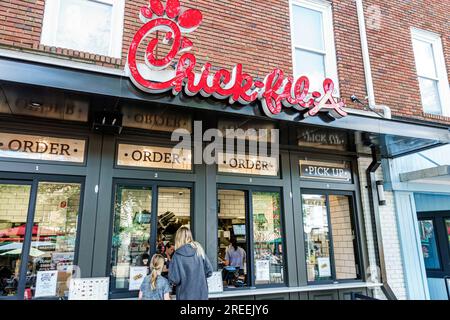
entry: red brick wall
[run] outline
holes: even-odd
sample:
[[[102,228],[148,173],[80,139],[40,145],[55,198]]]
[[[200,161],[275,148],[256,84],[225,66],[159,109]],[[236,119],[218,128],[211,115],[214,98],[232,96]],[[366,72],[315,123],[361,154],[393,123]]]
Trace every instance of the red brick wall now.
[[[193,51],[196,55],[200,65],[209,60],[215,67],[231,68],[237,63],[242,63],[245,71],[255,76],[262,77],[274,67],[280,67],[288,74],[292,73],[289,15],[289,0],[181,0],[183,7],[198,8],[203,12],[204,20],[199,29],[188,36],[194,43]],[[424,0],[365,0],[366,12],[370,5],[378,5],[381,10],[380,28],[367,27],[376,98],[378,104],[385,104],[392,107],[393,115],[450,123],[450,118],[424,115],[422,111],[419,87],[416,74],[410,34],[411,26],[441,34],[446,58],[447,70],[450,78],[450,23],[448,17],[450,10],[450,1]],[[147,0],[126,0],[122,60],[60,48],[52,48],[40,45],[41,27],[45,0],[0,0],[0,46],[36,52],[72,60],[81,61],[113,68],[123,68],[129,44],[133,35],[142,24],[138,17],[138,9],[149,2]],[[364,75],[355,2],[351,0],[333,0],[334,31],[341,96],[348,99],[350,95],[355,94],[360,97],[366,96]]]
[[[450,118],[428,115],[424,115],[422,111],[420,92],[412,46],[410,28],[414,27],[436,33],[441,35],[448,77],[450,78],[450,21],[449,17],[450,7],[450,1],[426,0],[406,0],[402,1],[374,0],[365,0],[366,7],[377,4],[381,9],[382,17],[380,29],[367,28],[369,46],[373,75],[376,98],[378,104],[385,104],[391,107],[394,115],[399,115],[421,119],[425,119],[433,121],[442,120],[450,124]]]

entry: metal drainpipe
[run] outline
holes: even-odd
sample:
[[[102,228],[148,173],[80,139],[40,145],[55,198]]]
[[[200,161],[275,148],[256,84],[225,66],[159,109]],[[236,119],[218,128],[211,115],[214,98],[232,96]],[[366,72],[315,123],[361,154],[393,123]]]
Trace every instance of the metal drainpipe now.
[[[371,214],[372,225],[374,225],[376,230],[375,234],[373,235],[376,246],[379,265],[381,272],[381,280],[383,284],[381,288],[386,297],[390,300],[397,300],[395,294],[389,285],[387,279],[386,265],[384,255],[383,242],[381,230],[380,215],[379,210],[377,189],[376,182],[376,172],[381,164],[381,155],[379,151],[379,148],[372,144],[371,147],[372,161],[366,171],[367,179],[367,184]]]

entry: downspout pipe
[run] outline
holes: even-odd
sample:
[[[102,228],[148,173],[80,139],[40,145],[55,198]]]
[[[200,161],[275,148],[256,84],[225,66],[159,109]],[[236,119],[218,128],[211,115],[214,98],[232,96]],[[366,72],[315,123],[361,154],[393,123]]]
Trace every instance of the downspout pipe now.
[[[376,244],[378,260],[379,260],[379,266],[381,273],[381,281],[383,285],[381,289],[388,300],[397,300],[395,294],[389,285],[387,279],[386,264],[384,254],[381,226],[378,198],[376,179],[376,171],[381,165],[381,154],[379,148],[372,144],[371,147],[372,161],[366,171],[367,181],[367,186],[368,190],[372,224],[375,228],[374,240]]]
[[[391,119],[391,110],[388,106],[382,105],[377,105],[375,99],[374,87],[373,82],[368,45],[364,13],[364,9],[362,0],[356,0],[357,13],[360,35],[362,54],[364,70],[365,76],[366,88],[368,96],[369,109],[375,111],[379,110],[382,111],[384,118]]]

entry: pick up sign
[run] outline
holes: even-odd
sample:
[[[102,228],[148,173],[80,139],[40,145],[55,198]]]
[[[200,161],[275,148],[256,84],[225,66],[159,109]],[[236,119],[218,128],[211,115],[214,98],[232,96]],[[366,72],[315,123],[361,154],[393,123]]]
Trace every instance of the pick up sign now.
[[[300,163],[301,176],[302,178],[323,179],[330,180],[351,181],[351,172],[350,168],[343,167],[321,166],[312,164],[308,164]]]

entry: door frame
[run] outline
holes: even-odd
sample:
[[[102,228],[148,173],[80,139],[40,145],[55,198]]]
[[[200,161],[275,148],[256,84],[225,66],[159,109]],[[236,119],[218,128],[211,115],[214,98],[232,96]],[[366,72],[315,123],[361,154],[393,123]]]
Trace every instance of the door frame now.
[[[286,250],[286,240],[284,211],[283,188],[276,186],[269,186],[247,185],[235,184],[217,183],[216,188],[217,192],[216,199],[218,199],[218,194],[219,190],[228,190],[241,191],[245,192],[246,214],[246,218],[247,222],[246,231],[249,235],[247,238],[247,246],[250,252],[247,255],[247,270],[252,277],[248,277],[249,282],[248,287],[228,289],[223,289],[226,291],[244,290],[253,289],[287,287],[288,282],[288,276]],[[254,261],[253,234],[252,229],[253,231],[253,198],[252,196],[253,192],[275,192],[279,194],[280,200],[280,211],[281,237],[283,240],[282,244],[283,256],[283,278],[284,282],[280,284],[255,285]],[[218,216],[216,218],[218,222]]]
[[[195,239],[195,233],[194,222],[195,216],[194,214],[195,210],[194,193],[195,183],[193,182],[179,181],[167,181],[134,179],[126,178],[113,178],[112,184],[111,201],[112,205],[111,208],[112,209],[109,230],[107,261],[107,276],[110,280],[109,297],[111,299],[115,299],[136,297],[139,292],[135,290],[131,291],[127,289],[116,289],[111,276],[112,266],[111,262],[112,254],[112,237],[114,233],[115,202],[117,187],[118,185],[134,187],[147,187],[151,188],[152,199],[151,200],[151,211],[157,213],[158,207],[158,200],[159,188],[163,187],[184,188],[190,188],[190,222],[191,230]],[[157,214],[152,214],[149,239],[151,243],[156,243],[157,229]],[[150,257],[156,252],[156,246],[150,246]]]
[[[28,205],[26,226],[21,256],[20,255],[21,263],[19,273],[19,281],[16,296],[4,297],[0,296],[0,300],[23,300],[26,286],[26,274],[28,262],[28,258],[31,247],[32,237],[32,230],[34,223],[38,192],[39,183],[43,182],[56,183],[80,183],[79,208],[77,220],[77,228],[75,242],[73,266],[78,266],[78,260],[80,241],[81,227],[83,212],[85,185],[85,177],[81,176],[56,175],[44,174],[14,173],[8,172],[0,172],[0,184],[4,182],[19,185],[31,185],[30,198]]]
[[[310,188],[301,188],[300,192],[301,198],[300,197],[302,212],[303,216],[303,204],[302,195],[323,195],[326,197],[327,215],[330,243],[330,255],[332,258],[330,262],[332,270],[332,279],[328,280],[307,281],[308,285],[332,284],[335,283],[345,283],[358,282],[362,281],[364,273],[363,270],[361,240],[359,234],[356,206],[356,197],[355,193],[351,191],[335,190],[325,190]],[[355,263],[357,263],[357,271],[358,278],[354,279],[336,279],[335,261],[334,248],[333,233],[331,221],[331,213],[329,203],[329,197],[334,195],[339,196],[346,196],[350,198],[349,204],[350,208],[350,219],[355,238],[356,238]],[[304,243],[306,240],[306,236],[304,233]],[[306,262],[306,256],[304,261]],[[305,267],[306,270],[306,263]]]

